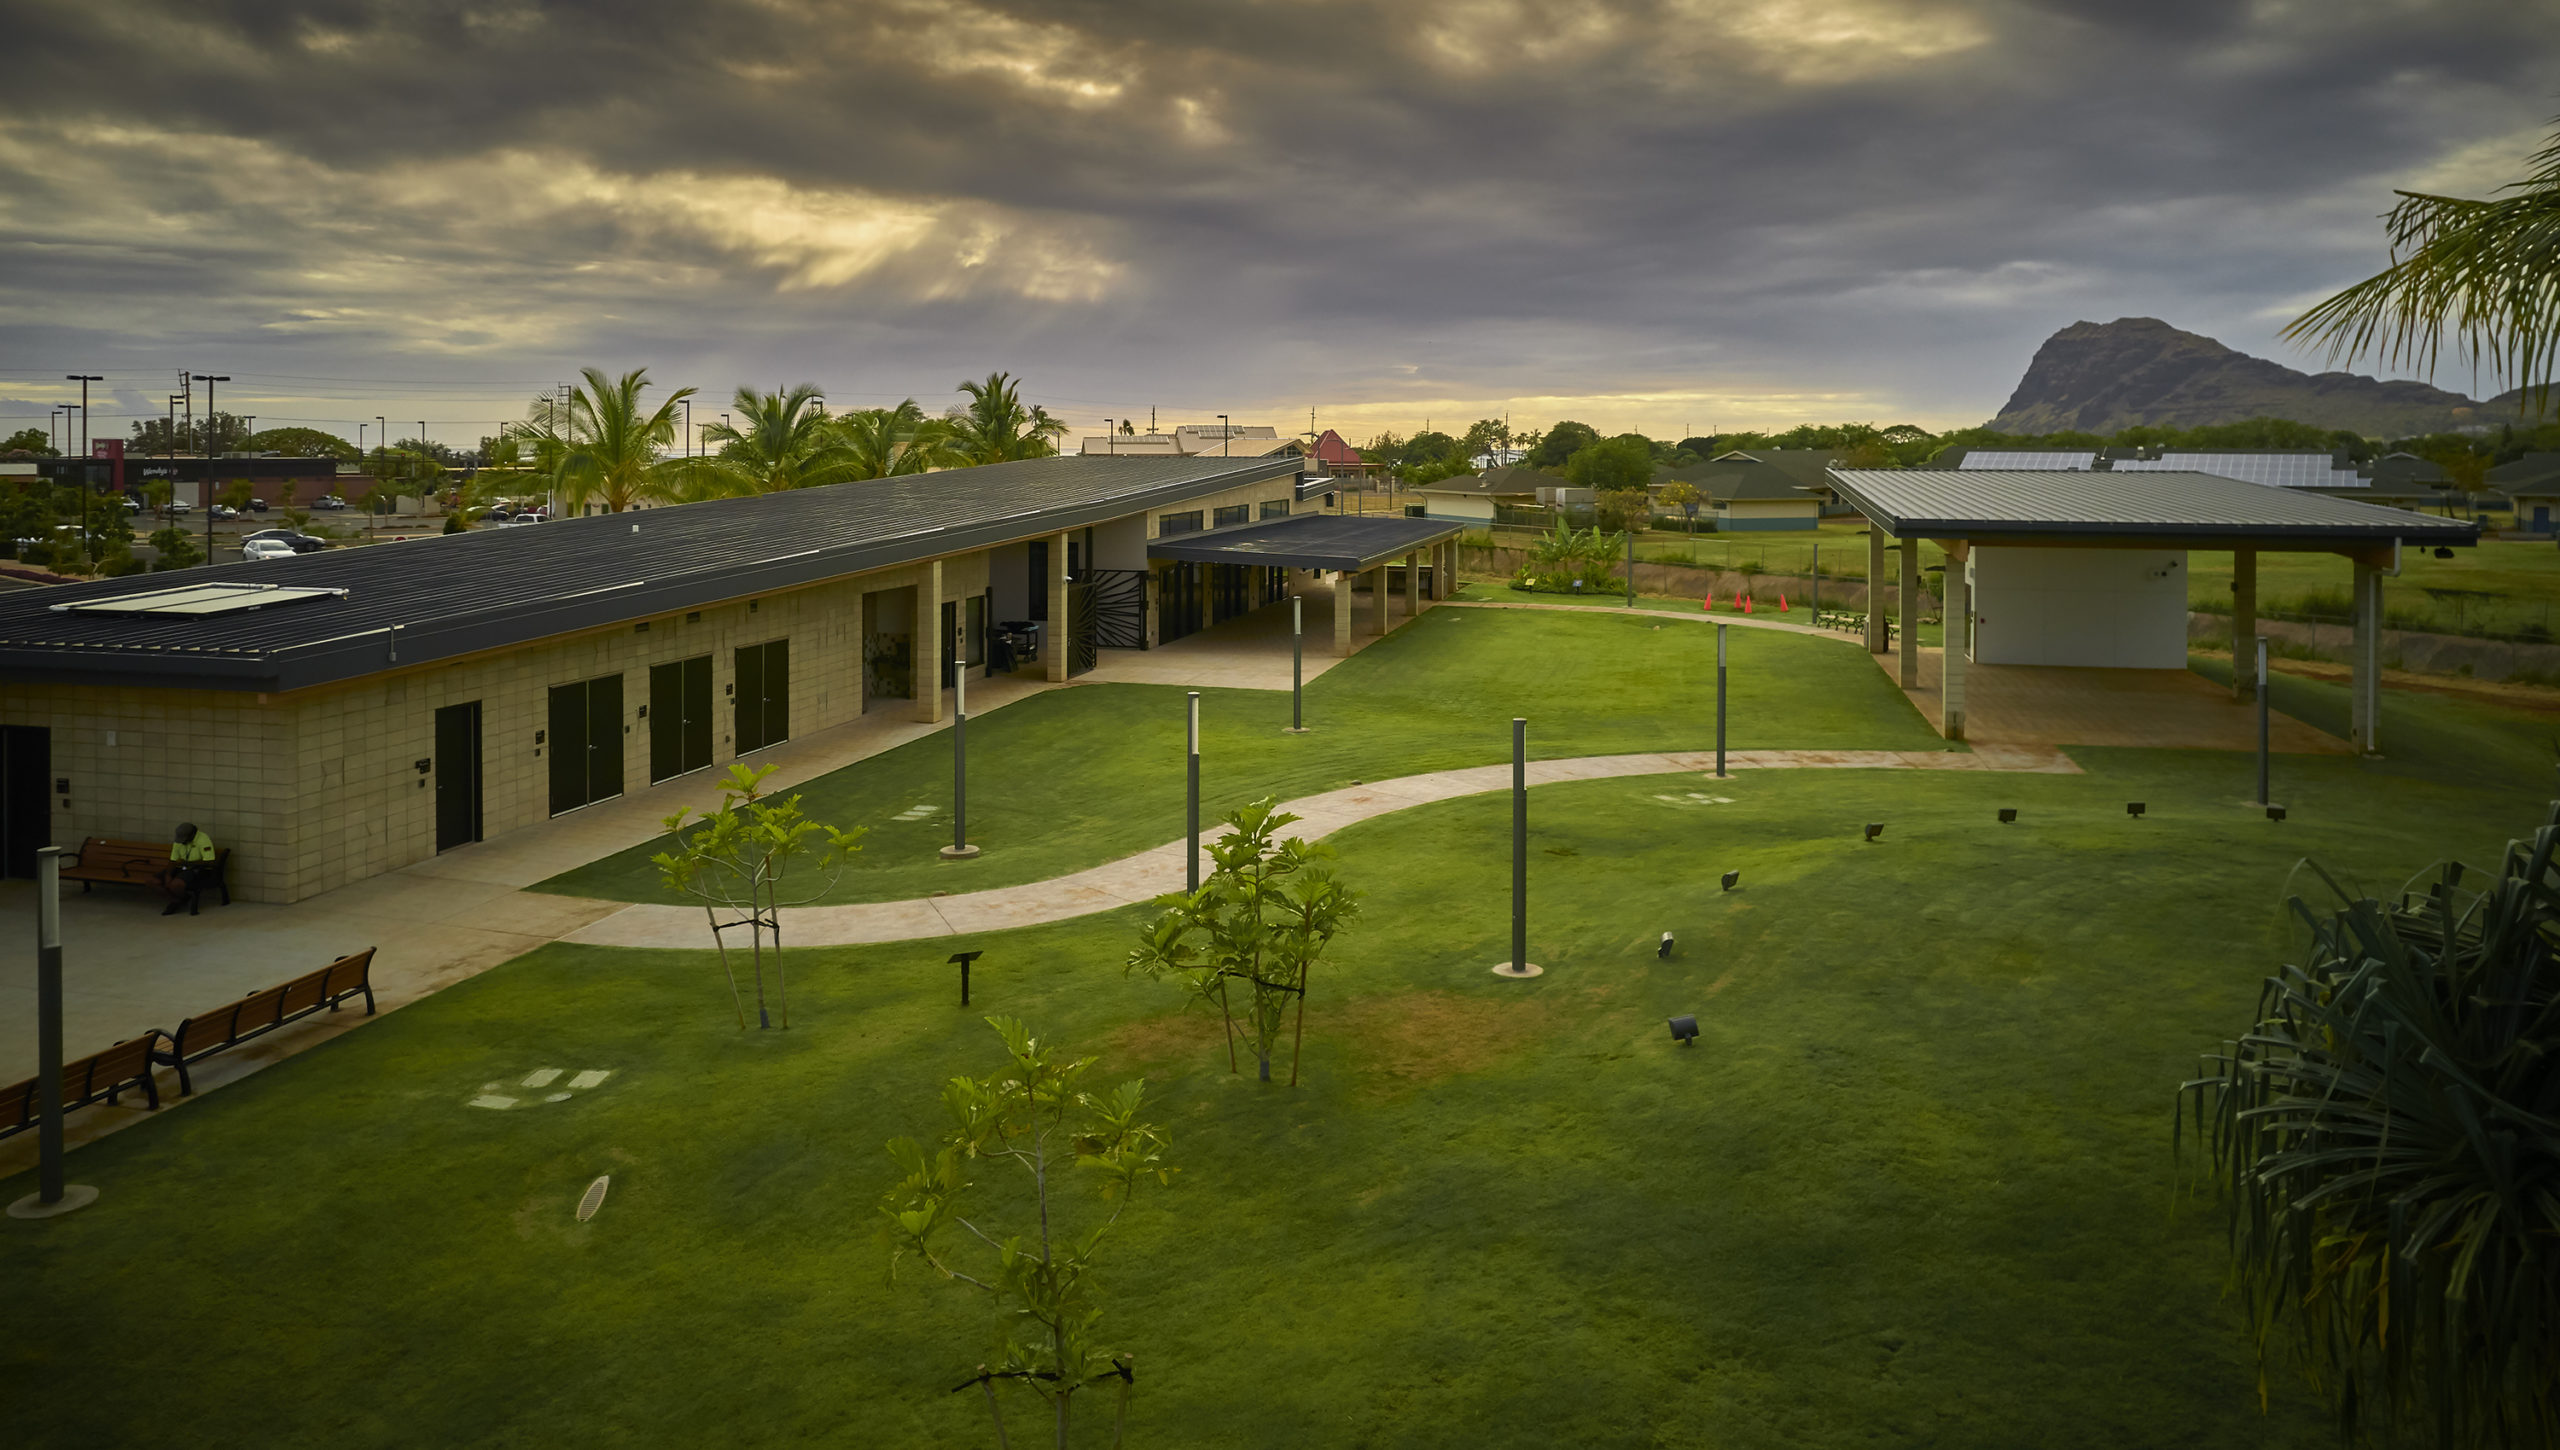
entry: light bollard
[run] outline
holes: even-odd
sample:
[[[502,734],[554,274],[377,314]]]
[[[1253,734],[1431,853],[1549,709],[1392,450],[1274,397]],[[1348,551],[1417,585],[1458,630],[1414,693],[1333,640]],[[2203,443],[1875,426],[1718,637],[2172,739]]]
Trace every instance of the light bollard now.
[[[1292,723],[1288,733],[1305,733],[1302,711],[1303,665],[1303,597],[1294,593],[1291,597],[1292,611]]]
[[[11,1203],[7,1211],[12,1218],[43,1219],[74,1211],[95,1201],[99,1193],[91,1186],[65,1184],[62,1085],[62,958],[59,892],[60,848],[47,846],[37,852],[37,999],[38,1055],[37,1090],[40,1096],[39,1141],[40,1166],[38,1192]]]
[[[2270,720],[2268,699],[2269,673],[2269,641],[2267,636],[2259,635],[2256,639],[2257,770],[2258,804],[2262,807],[2270,805]]]
[[[1727,702],[1727,624],[1720,622],[1716,625],[1717,662],[1716,671],[1716,777],[1726,777]]]
[[[952,845],[940,849],[943,859],[957,860],[975,858],[981,850],[966,840],[965,734],[967,717],[966,702],[966,681],[969,670],[966,621],[964,608],[961,623],[956,627],[952,655],[955,686],[954,733],[954,833]]]
[[[1513,805],[1511,953],[1509,959],[1492,969],[1497,976],[1524,978],[1538,976],[1543,969],[1527,960],[1527,871],[1526,718],[1516,716],[1513,722]]]
[[[1636,605],[1635,566],[1635,545],[1633,520],[1629,520],[1627,531],[1627,554],[1626,607],[1632,610]]]
[[[1188,752],[1187,851],[1186,860],[1188,889],[1196,892],[1200,885],[1199,857],[1200,817],[1200,732],[1199,721],[1200,693],[1192,690],[1188,695]]]

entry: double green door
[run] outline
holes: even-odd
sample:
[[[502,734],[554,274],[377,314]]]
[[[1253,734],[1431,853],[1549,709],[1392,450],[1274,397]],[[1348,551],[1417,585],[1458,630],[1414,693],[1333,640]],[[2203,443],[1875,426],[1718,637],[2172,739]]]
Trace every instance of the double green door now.
[[[713,756],[713,724],[712,656],[705,656],[653,666],[650,673],[650,779],[652,784],[710,766]]]
[[[740,755],[789,740],[789,658],[787,638],[736,649],[733,691],[735,754]]]
[[[546,746],[549,751],[550,813],[555,816],[623,793],[624,727],[622,716],[623,676],[616,674],[550,688]]]

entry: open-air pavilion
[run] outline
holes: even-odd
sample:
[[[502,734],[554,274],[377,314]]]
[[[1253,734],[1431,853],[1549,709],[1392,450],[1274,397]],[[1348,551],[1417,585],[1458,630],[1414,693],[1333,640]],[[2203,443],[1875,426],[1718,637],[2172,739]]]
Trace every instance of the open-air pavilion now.
[[[2158,671],[2166,694],[2195,692],[2186,675],[2187,550],[2229,550],[2234,554],[2233,638],[2245,642],[2256,635],[2256,559],[2263,552],[2335,553],[2351,562],[2354,633],[2350,745],[2359,754],[2377,754],[2384,579],[2398,572],[2402,548],[2468,546],[2477,542],[2477,524],[2194,472],[1833,469],[1838,493],[1869,521],[1869,581],[1883,580],[1888,539],[1900,548],[1898,683],[1908,693],[1924,693],[1919,542],[1933,540],[1947,557],[1942,606],[1946,640],[1934,681],[1939,729],[1948,740],[1973,735],[1968,703],[1969,675],[1982,676],[1984,703],[2039,700],[2052,711],[2067,670]],[[1888,652],[1887,618],[1878,598],[1867,614],[1866,645],[1877,656]],[[2251,698],[2250,671],[2235,668],[2235,697]],[[2103,712],[2121,716],[2129,704],[2121,698]]]
[[[1366,627],[1371,636],[1384,636],[1394,624],[1393,592],[1403,594],[1403,617],[1410,621],[1430,602],[1446,598],[1456,585],[1456,542],[1464,526],[1451,520],[1356,514],[1301,514],[1158,538],[1147,544],[1149,560],[1169,562],[1162,606],[1166,639],[1216,624],[1286,596],[1287,571],[1311,571],[1336,575],[1331,623],[1336,656],[1352,653],[1355,580],[1366,580],[1370,599]]]

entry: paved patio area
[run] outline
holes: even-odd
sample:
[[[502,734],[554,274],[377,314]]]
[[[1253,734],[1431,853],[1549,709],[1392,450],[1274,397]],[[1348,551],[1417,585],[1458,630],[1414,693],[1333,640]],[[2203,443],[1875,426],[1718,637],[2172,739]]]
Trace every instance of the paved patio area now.
[[[1291,687],[1291,607],[1285,599],[1152,650],[1104,650],[1096,669],[1078,678],[1077,683],[1134,683],[1288,691]],[[1304,600],[1304,680],[1311,682],[1347,657],[1334,654],[1334,612],[1339,581],[1312,581],[1300,574],[1298,588]],[[1351,654],[1355,654],[1384,638],[1370,632],[1369,599],[1355,595]],[[1392,627],[1401,628],[1406,622],[1402,595],[1395,595]],[[1425,609],[1439,607],[1426,601]]]
[[[2189,671],[1968,664],[1964,677],[1966,740],[1976,747],[2002,745],[2034,748],[2072,745],[2256,751],[2256,707],[2235,702],[2228,689]],[[2350,754],[2352,744],[2279,712],[2270,715],[2270,750],[2290,754]],[[1924,646],[1920,652],[1919,687],[1903,691],[1930,723],[1943,731],[1943,650]],[[1890,679],[1899,679],[1898,653],[1872,656]]]

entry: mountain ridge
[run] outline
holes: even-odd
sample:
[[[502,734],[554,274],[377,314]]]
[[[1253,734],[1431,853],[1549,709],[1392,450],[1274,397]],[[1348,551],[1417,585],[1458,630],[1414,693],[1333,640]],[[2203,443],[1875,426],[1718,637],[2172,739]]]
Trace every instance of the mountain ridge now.
[[[2517,417],[2521,389],[2483,402],[2421,382],[2383,380],[2344,371],[2304,373],[2153,318],[2128,316],[2108,323],[2076,322],[2053,333],[2038,349],[2012,395],[1987,427],[2024,435],[2070,431],[2109,433],[2131,426],[2193,427],[2267,417],[2385,437],[2492,428]]]

